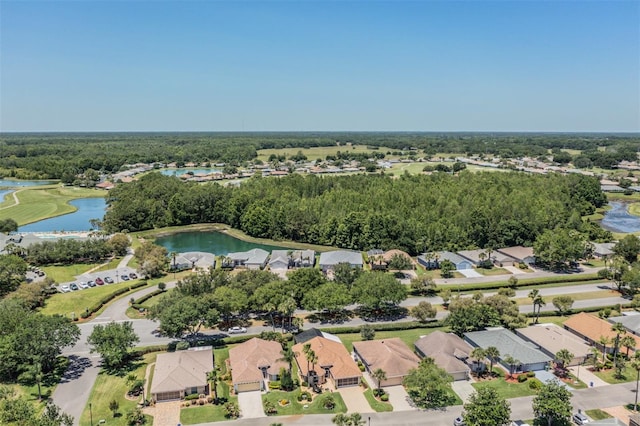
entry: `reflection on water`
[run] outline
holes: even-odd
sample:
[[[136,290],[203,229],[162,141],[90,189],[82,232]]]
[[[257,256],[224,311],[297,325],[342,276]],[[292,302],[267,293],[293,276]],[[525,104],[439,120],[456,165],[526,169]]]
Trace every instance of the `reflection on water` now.
[[[601,222],[602,226],[610,231],[627,233],[640,231],[640,217],[632,215],[628,211],[628,204],[621,202],[610,202],[611,209],[604,213],[604,217]]]
[[[72,213],[43,220],[26,225],[19,228],[19,232],[43,232],[66,231],[88,231],[92,229],[90,222],[91,219],[103,219],[106,207],[106,203],[104,198],[83,198],[70,201],[71,205],[75,206],[78,210]]]
[[[195,175],[200,174],[205,174],[203,175],[214,173],[220,173],[222,170],[211,168],[181,168],[177,169],[167,169],[161,170],[161,174],[171,176],[180,176],[189,173],[191,173]]]

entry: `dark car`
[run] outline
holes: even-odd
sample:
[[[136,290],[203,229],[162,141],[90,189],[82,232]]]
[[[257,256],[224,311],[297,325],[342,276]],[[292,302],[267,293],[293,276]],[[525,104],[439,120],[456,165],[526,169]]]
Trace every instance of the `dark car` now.
[[[96,277],[95,283],[98,285],[103,285],[104,283],[104,282],[99,276],[97,279]]]
[[[130,280],[129,276],[124,274],[122,276],[121,274],[121,278],[123,281],[127,281]]]
[[[88,286],[91,287],[95,287],[96,285],[95,281],[91,280],[87,282]]]
[[[132,279],[136,279],[138,278],[137,274],[132,272],[132,273],[129,274],[129,277]]]
[[[104,281],[109,284],[113,284],[114,282],[114,280],[110,277],[106,277],[105,276]]]
[[[75,291],[79,290],[79,288],[77,284],[75,283],[71,283],[73,284],[69,284],[71,285],[69,286],[71,290]]]

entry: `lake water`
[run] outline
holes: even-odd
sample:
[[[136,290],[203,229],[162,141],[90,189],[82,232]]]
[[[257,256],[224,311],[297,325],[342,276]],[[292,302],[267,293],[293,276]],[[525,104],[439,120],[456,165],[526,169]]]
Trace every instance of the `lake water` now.
[[[222,170],[211,168],[180,168],[178,169],[165,169],[161,170],[162,175],[175,176],[180,176],[187,173],[200,174],[220,173]]]
[[[70,201],[71,205],[75,206],[78,210],[72,213],[43,220],[26,225],[19,228],[19,232],[43,232],[66,231],[88,231],[92,229],[90,222],[91,219],[103,219],[106,208],[106,203],[104,198],[83,198]]]
[[[621,202],[610,202],[611,209],[604,213],[604,217],[601,222],[602,226],[610,231],[627,233],[640,231],[640,217],[633,215],[628,212],[628,204]]]
[[[36,186],[49,185],[57,183],[56,181],[34,180],[36,181],[22,180],[18,180],[0,179],[0,187],[17,187]]]
[[[199,251],[211,253],[218,255],[225,255],[231,252],[238,252],[247,251],[256,248],[260,248],[270,252],[275,249],[287,249],[280,247],[267,245],[247,242],[233,237],[221,232],[212,231],[202,232],[195,231],[193,232],[186,232],[160,237],[155,240],[155,243],[166,248],[169,253],[174,252],[184,252]]]
[[[5,198],[6,195],[14,191],[12,190],[0,190],[0,202],[2,202]]]

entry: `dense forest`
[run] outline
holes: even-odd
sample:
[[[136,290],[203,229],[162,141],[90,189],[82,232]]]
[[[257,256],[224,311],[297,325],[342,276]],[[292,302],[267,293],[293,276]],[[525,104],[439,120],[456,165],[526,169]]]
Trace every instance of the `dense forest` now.
[[[478,173],[462,172],[458,175],[439,173],[403,177],[396,179],[382,175],[364,175],[329,177],[292,175],[279,179],[254,177],[237,186],[224,187],[216,183],[201,185],[181,181],[177,178],[151,173],[134,182],[120,185],[110,191],[107,200],[109,207],[102,226],[109,232],[141,230],[168,226],[210,222],[225,223],[256,237],[283,239],[362,250],[373,248],[400,248],[414,254],[428,250],[480,248],[516,245],[531,245],[544,230],[560,227],[582,231],[595,240],[607,233],[594,224],[582,221],[581,216],[592,213],[607,202],[597,179],[580,175],[530,175],[522,173]]]
[[[499,155],[503,158],[547,155],[549,149],[560,155],[560,149],[572,149],[582,151],[574,156],[558,155],[566,161],[576,161],[582,167],[596,166],[609,169],[623,160],[636,161],[640,139],[639,135],[564,134],[453,133],[306,133],[102,133],[0,134],[0,173],[11,177],[64,179],[92,170],[109,173],[119,171],[123,165],[136,163],[171,162],[223,162],[238,166],[257,157],[257,150],[273,148],[304,148],[353,144],[367,145],[378,156],[385,154],[380,148],[385,148],[393,152],[403,152],[432,156],[439,153]]]

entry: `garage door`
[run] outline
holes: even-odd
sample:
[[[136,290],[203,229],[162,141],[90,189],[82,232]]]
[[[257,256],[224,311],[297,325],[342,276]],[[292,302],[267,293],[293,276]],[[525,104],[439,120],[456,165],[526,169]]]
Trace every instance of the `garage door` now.
[[[181,399],[180,391],[176,391],[172,392],[165,392],[156,394],[156,402],[175,400]]]
[[[261,382],[253,382],[251,383],[244,383],[236,385],[236,390],[238,393],[241,392],[253,391],[257,390],[261,390],[260,383]]]

